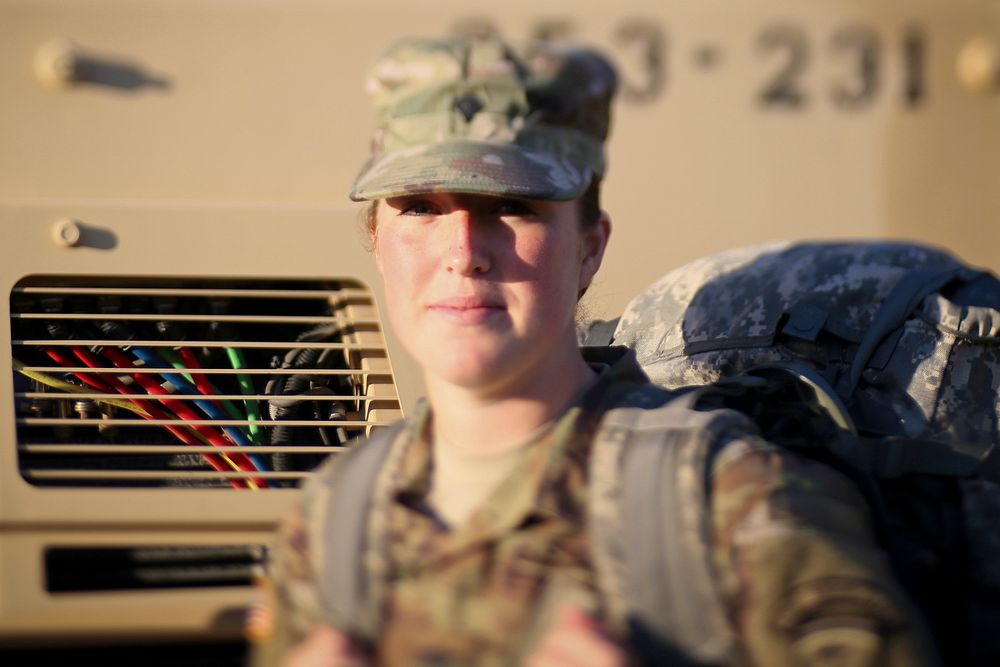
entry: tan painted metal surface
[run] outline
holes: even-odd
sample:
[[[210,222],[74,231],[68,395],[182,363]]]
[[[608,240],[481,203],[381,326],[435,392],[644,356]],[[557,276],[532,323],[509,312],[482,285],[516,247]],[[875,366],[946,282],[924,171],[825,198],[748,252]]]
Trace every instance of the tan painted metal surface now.
[[[777,0],[661,0],[489,3],[387,0],[90,0],[1,0],[0,22],[0,288],[6,294],[27,275],[188,276],[350,277],[379,290],[374,266],[359,242],[358,208],[345,195],[365,152],[372,119],[362,91],[365,67],[394,36],[497,29],[513,39],[560,34],[598,44],[618,63],[624,84],[612,135],[605,203],[615,224],[609,255],[587,301],[594,316],[614,316],[637,291],[668,269],[705,253],[770,239],[900,236],[945,245],[974,263],[1000,269],[1000,0],[820,0],[803,4]],[[144,594],[57,598],[38,588],[38,559],[46,544],[84,537],[96,543],[145,544],[169,540],[258,540],[284,509],[290,494],[171,490],[79,490],[31,488],[17,473],[11,359],[0,356],[0,635],[212,631],[216,618],[247,592]],[[421,394],[420,378],[390,331],[386,337],[404,408]],[[10,349],[9,300],[0,309],[0,347]]]

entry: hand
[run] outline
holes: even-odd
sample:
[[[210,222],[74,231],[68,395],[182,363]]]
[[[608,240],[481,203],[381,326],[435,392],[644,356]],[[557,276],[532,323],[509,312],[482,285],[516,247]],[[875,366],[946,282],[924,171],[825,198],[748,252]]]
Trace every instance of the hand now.
[[[282,663],[282,667],[368,667],[372,662],[362,649],[348,636],[333,628],[324,626],[313,629],[306,638],[293,649]]]
[[[600,623],[573,606],[561,608],[554,626],[543,639],[538,647],[528,658],[526,662],[527,667],[623,667],[628,664],[628,654],[625,649],[609,637]]]

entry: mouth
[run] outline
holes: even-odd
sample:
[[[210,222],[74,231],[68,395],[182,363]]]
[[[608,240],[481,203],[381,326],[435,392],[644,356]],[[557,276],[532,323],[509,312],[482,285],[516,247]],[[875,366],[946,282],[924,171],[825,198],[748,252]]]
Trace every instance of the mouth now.
[[[433,302],[427,306],[427,310],[460,324],[476,324],[481,323],[506,312],[506,307],[501,300],[489,297],[471,296],[451,297]]]

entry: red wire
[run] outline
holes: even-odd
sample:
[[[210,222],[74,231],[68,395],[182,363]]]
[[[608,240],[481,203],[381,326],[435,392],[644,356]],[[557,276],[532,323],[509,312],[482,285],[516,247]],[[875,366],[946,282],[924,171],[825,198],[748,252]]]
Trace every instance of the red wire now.
[[[89,374],[83,373],[73,372],[72,375],[92,388],[103,393],[107,393],[112,390],[108,385]],[[44,350],[47,355],[58,363],[69,368],[75,365],[72,361],[62,354],[62,352],[54,348],[49,348]]]
[[[191,422],[194,429],[209,440],[212,445],[219,447],[228,447],[231,443],[217,430],[205,425],[200,424],[202,417],[181,401],[162,398],[160,401],[175,412],[177,416]],[[148,393],[160,396],[170,396],[171,394],[150,377],[141,373],[132,373],[133,380],[142,386]],[[124,369],[135,369],[134,363],[116,348],[106,347],[101,351],[115,366]],[[244,453],[236,452],[230,454],[230,458],[241,471],[256,473],[260,472],[248,457]],[[262,479],[254,478],[254,482],[261,488],[268,486]]]
[[[214,396],[215,392],[210,382],[204,374],[197,374],[191,371],[190,375],[195,385],[199,392],[207,396]],[[201,369],[200,364],[195,354],[188,348],[178,348],[178,353],[185,365],[190,369]],[[220,401],[212,398],[212,403],[222,412],[226,411]]]
[[[72,372],[73,375],[89,386],[104,393],[110,392],[112,387],[121,394],[130,395],[135,394],[132,390],[114,376],[110,375],[98,374],[99,380],[86,373]],[[132,398],[131,401],[147,413],[143,418],[149,420],[160,420],[173,418],[173,416],[153,406],[148,401]],[[183,429],[173,425],[162,426],[186,445],[198,446],[202,444]],[[91,368],[98,368],[102,365],[85,349],[81,347],[72,347],[72,351],[85,365]],[[228,472],[229,468],[219,456],[209,453],[203,453],[202,456],[209,465],[218,472]],[[64,366],[71,367],[76,365],[56,349],[50,348],[44,351],[52,359]],[[229,479],[230,485],[236,488],[246,488],[244,481],[237,479]]]

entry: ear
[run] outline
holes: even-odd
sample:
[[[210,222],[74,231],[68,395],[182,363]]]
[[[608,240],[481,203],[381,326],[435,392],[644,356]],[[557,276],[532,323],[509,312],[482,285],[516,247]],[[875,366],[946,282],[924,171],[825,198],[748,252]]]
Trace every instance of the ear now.
[[[384,277],[383,260],[378,239],[378,235],[374,234],[371,239],[371,249],[379,274]]]
[[[595,224],[584,230],[581,247],[581,261],[579,289],[583,291],[587,289],[601,265],[606,247],[611,233],[611,222],[608,213],[602,210],[599,220]]]
[[[379,241],[379,236],[378,232],[379,226],[377,221],[378,209],[380,208],[378,200],[371,203],[369,209],[365,211],[365,216],[363,232],[367,237],[367,247],[375,259],[376,265],[380,275],[384,276],[384,264]]]

